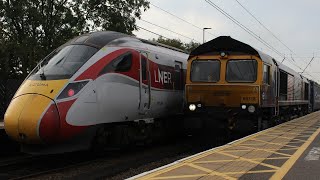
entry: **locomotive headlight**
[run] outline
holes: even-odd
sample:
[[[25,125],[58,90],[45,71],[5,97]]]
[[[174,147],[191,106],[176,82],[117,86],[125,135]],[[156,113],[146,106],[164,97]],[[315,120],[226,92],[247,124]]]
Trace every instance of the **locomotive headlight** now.
[[[225,57],[226,55],[226,53],[225,52],[221,52],[220,55],[221,57]]]
[[[242,105],[241,107],[244,111],[247,107],[246,105]]]
[[[248,112],[253,113],[255,112],[255,107],[251,105],[248,107]]]
[[[194,104],[190,104],[189,107],[190,112],[191,111],[195,111],[196,109],[196,105]]]

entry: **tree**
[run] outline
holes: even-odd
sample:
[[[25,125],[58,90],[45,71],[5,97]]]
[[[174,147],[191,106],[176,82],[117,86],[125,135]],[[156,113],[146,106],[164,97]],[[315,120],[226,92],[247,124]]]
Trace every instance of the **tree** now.
[[[195,42],[191,41],[190,43],[186,43],[184,44],[185,48],[186,51],[190,53],[192,51],[197,48],[197,47],[201,45],[200,43]]]
[[[94,29],[98,28],[107,29],[112,29],[112,30],[129,34],[132,34],[132,31],[137,30],[135,23],[135,19],[141,17],[141,10],[146,11],[149,7],[149,2],[145,0],[99,0],[101,1],[93,0],[77,0],[77,3],[81,4],[82,9],[82,13],[86,14],[86,18],[87,22],[92,20],[93,24],[87,23],[89,29]]]
[[[192,41],[188,43],[184,43],[179,39],[174,39],[164,38],[160,36],[158,39],[152,39],[152,41],[158,42],[163,44],[177,48],[185,51],[189,53],[201,44],[199,43],[197,43]]]
[[[132,34],[133,30],[137,29],[135,22],[135,18],[140,18],[142,12],[149,8],[149,2],[146,0],[103,0],[99,1],[95,0],[0,0],[0,72],[1,78],[10,78],[25,77],[37,63],[50,52],[70,39],[82,33],[98,30],[112,30]]]
[[[164,38],[160,36],[158,39],[152,39],[152,41],[158,42],[163,44],[177,48],[183,50],[185,50],[184,43],[179,39],[170,39]]]

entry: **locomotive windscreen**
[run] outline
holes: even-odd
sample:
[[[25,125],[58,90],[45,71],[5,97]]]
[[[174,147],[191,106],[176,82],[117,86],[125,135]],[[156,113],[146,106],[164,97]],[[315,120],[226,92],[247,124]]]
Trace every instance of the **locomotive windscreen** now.
[[[60,49],[58,49],[49,54],[44,60],[39,63],[37,67],[33,70],[29,76],[29,79],[38,80],[47,80],[66,79],[71,78],[71,76],[95,54],[99,49],[89,46],[83,45],[70,45]]]
[[[257,79],[257,61],[255,60],[229,60],[227,64],[226,79],[226,81],[231,82],[255,82]]]
[[[191,69],[191,81],[196,82],[215,82],[219,81],[220,77],[220,61],[216,60],[201,60],[197,61],[193,61]]]

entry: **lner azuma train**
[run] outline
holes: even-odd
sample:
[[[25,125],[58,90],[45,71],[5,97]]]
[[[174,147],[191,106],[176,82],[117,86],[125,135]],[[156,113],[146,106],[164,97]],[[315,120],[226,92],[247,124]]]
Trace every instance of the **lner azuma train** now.
[[[20,143],[23,151],[34,153],[54,153],[87,149],[91,147],[98,148],[103,148],[109,144],[127,144],[131,142],[142,141],[151,137],[156,134],[161,134],[161,128],[166,126],[161,119],[165,117],[172,116],[183,113],[184,89],[187,59],[188,55],[177,49],[160,44],[151,42],[131,36],[116,32],[108,31],[104,32],[96,32],[82,35],[71,40],[55,50],[40,62],[36,68],[29,75],[14,96],[6,112],[4,120],[5,130],[9,136]]]
[[[200,46],[191,52],[188,61],[186,88],[186,100],[189,114],[197,114],[197,116],[207,113],[212,120],[222,120],[230,129],[234,128],[237,119],[241,119],[240,117],[250,118],[259,131],[280,120],[287,120],[294,115],[300,116],[316,110],[320,109],[320,101],[319,96],[320,92],[319,85],[315,82],[304,77],[293,70],[277,61],[273,58],[246,44],[226,36],[221,36],[206,43]]]

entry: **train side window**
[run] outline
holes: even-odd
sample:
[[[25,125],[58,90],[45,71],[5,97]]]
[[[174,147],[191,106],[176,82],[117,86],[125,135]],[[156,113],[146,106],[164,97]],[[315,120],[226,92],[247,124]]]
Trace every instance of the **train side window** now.
[[[270,86],[270,66],[269,65],[265,65],[264,63],[263,72],[263,83],[265,84],[269,84]]]
[[[141,62],[142,76],[142,80],[147,80],[147,61],[145,57],[142,57]]]
[[[304,100],[309,100],[309,84],[307,83],[303,83],[305,84],[304,89]]]
[[[114,67],[116,72],[126,72],[130,70],[132,65],[132,55],[131,53],[127,53],[125,54],[117,60],[113,62],[113,67]]]
[[[280,89],[279,87],[280,91],[280,100],[287,100],[288,90],[288,74],[286,72],[280,71]]]
[[[133,56],[131,52],[128,52],[119,56],[113,60],[106,66],[105,66],[99,74],[100,75],[105,74],[111,72],[128,72],[131,68],[132,64],[132,60]]]

